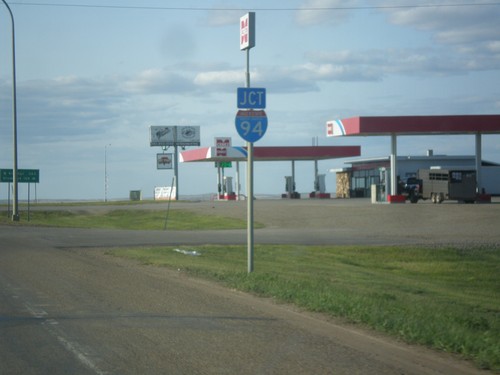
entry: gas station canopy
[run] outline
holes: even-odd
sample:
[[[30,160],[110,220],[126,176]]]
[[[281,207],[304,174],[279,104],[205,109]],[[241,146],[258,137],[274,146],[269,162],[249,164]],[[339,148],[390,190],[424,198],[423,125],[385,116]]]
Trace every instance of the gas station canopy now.
[[[360,146],[312,146],[268,147],[260,147],[254,146],[254,161],[286,161],[309,160],[321,160],[361,156],[361,151]],[[187,150],[180,153],[180,158],[181,162],[213,162],[236,161],[247,161],[247,151],[246,147],[226,147],[222,148],[216,147],[205,147],[202,148]]]
[[[391,137],[391,187],[390,194],[395,196],[397,189],[397,136],[406,135],[447,135],[470,134],[475,135],[476,173],[478,192],[481,188],[482,134],[500,134],[500,115],[443,115],[441,116],[395,116],[357,117],[328,121],[326,125],[327,137],[346,136],[379,136],[383,135]]]
[[[469,134],[485,133],[500,133],[500,115],[445,115],[441,116],[396,116],[354,117],[345,119],[341,119],[327,122],[327,137],[340,136],[365,136],[388,135],[394,134],[399,135]]]

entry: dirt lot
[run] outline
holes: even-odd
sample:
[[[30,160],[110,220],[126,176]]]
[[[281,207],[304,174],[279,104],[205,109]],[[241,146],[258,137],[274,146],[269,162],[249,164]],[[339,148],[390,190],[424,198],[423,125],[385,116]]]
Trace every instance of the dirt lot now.
[[[448,202],[438,205],[427,202],[421,202],[417,204],[372,204],[368,199],[339,199],[317,200],[306,199],[302,200],[255,200],[254,205],[254,220],[265,225],[266,230],[290,229],[307,233],[328,231],[340,240],[346,237],[353,239],[361,239],[368,243],[370,238],[375,242],[406,243],[411,242],[429,244],[452,243],[475,244],[500,244],[500,199],[496,199],[490,204],[461,204],[454,202]],[[212,202],[177,202],[170,205],[171,209],[188,209],[199,213],[232,217],[246,220],[247,210],[247,201],[236,202],[214,201]]]

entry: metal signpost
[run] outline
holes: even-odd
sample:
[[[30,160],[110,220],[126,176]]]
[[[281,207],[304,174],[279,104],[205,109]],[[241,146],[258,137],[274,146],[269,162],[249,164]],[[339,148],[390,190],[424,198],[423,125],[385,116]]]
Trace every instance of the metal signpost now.
[[[253,143],[261,139],[267,129],[267,116],[263,110],[266,104],[265,93],[265,89],[259,88],[250,88],[250,74],[249,67],[250,63],[249,54],[250,49],[255,46],[255,12],[250,12],[240,18],[240,50],[246,50],[246,88],[238,88],[237,97],[238,108],[245,109],[238,111],[235,121],[235,125],[239,135],[247,142],[247,246],[247,253],[248,273],[253,272],[254,266],[253,258],[254,250],[254,213],[253,202],[254,198],[253,187]]]
[[[5,0],[1,0],[8,10],[11,20],[11,33],[12,63],[12,97],[13,139],[13,206],[12,221],[19,221],[18,187],[18,162],[17,139],[17,100],[16,67],[15,38],[15,26],[13,14],[9,6]]]

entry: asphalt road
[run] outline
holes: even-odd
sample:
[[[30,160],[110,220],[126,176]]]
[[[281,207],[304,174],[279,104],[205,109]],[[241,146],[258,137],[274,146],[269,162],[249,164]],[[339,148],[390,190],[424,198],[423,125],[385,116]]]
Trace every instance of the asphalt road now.
[[[122,231],[66,229],[14,226],[0,226],[0,374],[348,374],[467,374],[482,373],[466,362],[449,355],[403,344],[388,338],[317,315],[311,314],[188,277],[181,272],[146,266],[104,255],[103,248],[113,246],[209,243],[245,243],[246,230],[189,232],[175,231]],[[256,230],[256,243],[421,243],[500,244],[500,204],[482,205],[373,205],[364,201],[255,201],[255,220],[265,224],[267,228]],[[209,214],[245,218],[246,202],[173,203],[173,209],[181,208]],[[108,207],[92,207],[84,209],[100,210]],[[125,209],[148,208],[148,206],[135,206]]]

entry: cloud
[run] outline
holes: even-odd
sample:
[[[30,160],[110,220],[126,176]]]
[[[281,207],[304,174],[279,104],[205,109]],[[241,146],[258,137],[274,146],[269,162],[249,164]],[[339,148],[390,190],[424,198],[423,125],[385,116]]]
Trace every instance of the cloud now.
[[[449,76],[491,69],[495,69],[496,63],[488,59],[482,59],[476,53],[457,53],[453,49],[444,54],[444,48],[423,47],[412,49],[402,48],[398,49],[375,49],[358,51],[346,50],[331,52],[317,51],[307,53],[311,62],[320,66],[329,65],[336,66],[335,75],[331,74],[328,78],[344,81],[367,81],[380,80],[387,76],[396,74],[410,76]]]
[[[197,48],[196,38],[194,32],[184,25],[171,25],[165,33],[162,40],[161,49],[164,56],[174,60],[187,60],[193,56]]]
[[[134,77],[126,79],[121,86],[123,90],[132,94],[149,94],[156,93],[160,94],[169,93],[183,93],[193,91],[195,87],[193,85],[190,77],[183,74],[181,70],[172,67],[172,69],[164,68],[163,69],[155,68],[144,70]]]
[[[230,85],[234,87],[237,85],[241,85],[245,80],[245,73],[240,69],[238,70],[212,71],[199,72],[194,79],[194,83],[197,85],[203,86],[224,85],[222,86]]]
[[[236,28],[238,25],[240,17],[244,15],[246,11],[238,10],[213,10],[209,12],[208,11],[206,17],[202,20],[202,24],[209,27],[220,27],[232,25]],[[223,5],[219,6],[213,7],[219,9],[227,8],[231,8],[231,6],[226,6]]]
[[[354,7],[359,4],[359,0],[352,0],[348,1],[344,0],[306,0],[300,8],[302,9],[298,11],[297,10],[295,18],[297,24],[301,26],[311,26],[328,23],[333,24],[337,24],[348,19],[351,13],[347,8]]]
[[[500,17],[500,5],[484,5],[484,2],[476,1],[470,1],[471,6],[459,6],[451,0],[440,3],[447,6],[405,8],[387,8],[383,10],[391,23],[430,32],[436,43],[453,47],[457,53],[469,55],[464,59],[471,69],[498,69],[500,65],[500,29],[497,24]],[[386,1],[386,5],[392,4]]]

